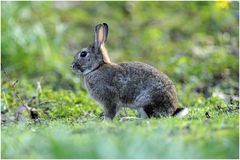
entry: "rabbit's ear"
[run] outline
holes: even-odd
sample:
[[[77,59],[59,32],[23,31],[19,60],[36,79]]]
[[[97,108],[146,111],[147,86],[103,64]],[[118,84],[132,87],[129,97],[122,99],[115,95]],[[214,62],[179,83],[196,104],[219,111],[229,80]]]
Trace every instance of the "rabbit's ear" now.
[[[108,34],[108,25],[105,23],[101,24],[98,24],[95,28],[95,48],[96,50],[100,49],[100,51],[103,57],[103,61],[106,63],[111,63],[108,54],[107,50],[104,45],[104,42],[106,42]]]
[[[95,44],[98,49],[105,41],[106,43],[108,32],[108,25],[105,23],[101,24],[98,24],[95,28]]]
[[[104,33],[104,42],[108,41],[107,40],[108,34],[108,25],[105,23],[103,23]]]

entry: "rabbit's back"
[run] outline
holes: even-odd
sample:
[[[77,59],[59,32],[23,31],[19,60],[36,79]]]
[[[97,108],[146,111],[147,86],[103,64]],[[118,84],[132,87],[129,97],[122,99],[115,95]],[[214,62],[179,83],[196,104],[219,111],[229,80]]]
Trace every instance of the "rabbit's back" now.
[[[154,114],[167,115],[171,114],[177,109],[176,102],[177,104],[176,92],[175,88],[171,80],[167,76],[151,66],[144,63],[136,62],[131,62],[129,63],[122,63],[117,65],[107,64],[104,65],[95,71],[91,74],[85,77],[86,86],[90,94],[99,102],[104,105],[105,101],[111,101],[120,105],[124,105],[129,107],[138,108],[142,107],[150,114]]]

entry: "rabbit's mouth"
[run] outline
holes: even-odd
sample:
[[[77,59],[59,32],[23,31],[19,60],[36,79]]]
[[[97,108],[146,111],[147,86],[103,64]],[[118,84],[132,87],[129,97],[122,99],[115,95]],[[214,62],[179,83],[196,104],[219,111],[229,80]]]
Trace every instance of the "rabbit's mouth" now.
[[[84,69],[77,63],[73,63],[72,66],[72,70],[77,73],[83,73],[84,71]]]

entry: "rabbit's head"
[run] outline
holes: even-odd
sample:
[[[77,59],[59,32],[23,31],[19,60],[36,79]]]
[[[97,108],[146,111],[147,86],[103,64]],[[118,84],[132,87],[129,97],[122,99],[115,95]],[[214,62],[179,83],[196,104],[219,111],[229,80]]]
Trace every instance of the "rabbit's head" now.
[[[104,45],[105,41],[106,43],[108,32],[108,25],[105,23],[101,24],[98,24],[95,28],[95,39],[94,43],[85,48],[83,48],[76,54],[72,63],[72,67],[74,72],[81,73],[84,75],[96,69],[101,65],[105,63],[110,63],[110,60],[108,56],[107,51]]]

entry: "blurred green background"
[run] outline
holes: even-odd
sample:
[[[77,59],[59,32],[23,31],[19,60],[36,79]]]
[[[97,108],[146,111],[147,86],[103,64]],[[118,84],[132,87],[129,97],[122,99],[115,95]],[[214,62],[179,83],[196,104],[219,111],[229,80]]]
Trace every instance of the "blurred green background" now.
[[[96,24],[104,22],[109,24],[109,37],[106,45],[111,59],[115,63],[131,61],[141,61],[152,65],[168,75],[174,82],[178,91],[179,106],[187,106],[191,109],[188,119],[178,122],[184,124],[188,123],[190,119],[196,119],[192,123],[198,126],[205,118],[206,110],[217,117],[208,127],[216,126],[221,128],[223,121],[230,123],[229,135],[225,133],[227,141],[224,150],[229,149],[233,152],[220,152],[219,148],[214,148],[222,144],[221,136],[215,141],[211,143],[217,154],[208,154],[207,150],[199,153],[198,158],[209,158],[217,155],[221,158],[236,158],[238,154],[238,146],[236,142],[238,137],[239,69],[239,5],[237,1],[195,2],[60,2],[1,2],[1,77],[1,110],[4,117],[2,137],[3,158],[26,157],[34,158],[39,156],[37,152],[25,152],[29,146],[38,139],[27,141],[23,138],[31,137],[31,133],[26,132],[22,138],[17,138],[23,128],[17,124],[16,136],[8,137],[9,132],[15,131],[14,116],[15,110],[21,102],[14,95],[11,85],[17,80],[16,91],[24,100],[33,97],[38,97],[33,101],[29,102],[29,106],[37,108],[44,124],[54,120],[54,126],[58,126],[64,117],[64,123],[70,124],[81,123],[78,121],[93,119],[98,123],[101,110],[87,95],[79,77],[71,71],[70,65],[76,52],[93,42],[93,29]],[[84,142],[90,149],[79,153],[86,157],[99,158],[105,158],[99,151],[93,149],[91,143]],[[61,156],[60,152],[63,147],[63,143],[70,146],[69,142],[62,140],[62,143],[54,144],[61,149],[55,152],[49,151],[47,158],[52,157],[68,157],[73,151]],[[147,151],[144,157],[162,157],[157,155],[165,153],[155,150]],[[15,147],[19,139],[23,140],[21,144],[27,148]],[[213,108],[218,106],[227,109],[226,113]],[[120,152],[112,155],[116,157],[121,157],[125,151]],[[194,159],[194,149],[187,152]],[[127,115],[135,115],[133,111],[127,110]],[[197,150],[209,145],[207,143],[195,149]],[[51,135],[56,135],[58,131],[50,131]],[[3,69],[8,73],[10,80],[6,77]],[[130,154],[127,158],[138,157]],[[126,112],[122,112],[119,117],[124,116]],[[206,129],[202,129],[200,133],[204,134]],[[176,143],[170,143],[174,149]],[[21,149],[14,154],[14,149]],[[185,151],[177,149],[176,153]],[[96,146],[100,143],[95,139]],[[116,144],[122,143],[115,139]],[[164,158],[172,157],[165,154]],[[91,128],[88,134],[93,134]],[[44,150],[45,144],[39,150]],[[25,119],[24,124],[30,122]],[[166,124],[172,122],[167,119]],[[148,141],[150,148],[152,143]],[[193,137],[195,132],[190,133]],[[65,138],[69,135],[64,133]],[[74,121],[69,122],[69,118]],[[89,124],[94,128],[96,126]],[[79,158],[80,154],[75,156]]]
[[[69,66],[76,52],[93,41],[93,27],[97,24],[103,22],[108,23],[110,28],[107,46],[111,58],[113,62],[133,61],[141,61],[151,64],[167,74],[174,82],[187,84],[194,83],[195,87],[214,84],[222,84],[224,88],[229,88],[238,87],[238,2],[232,2],[224,6],[218,5],[222,2],[180,2],[176,3],[170,2],[2,2],[2,61],[8,72],[15,78],[19,79],[23,78],[30,79],[42,77],[44,82],[48,81],[53,83],[60,88],[72,84],[74,77]],[[238,95],[237,90],[228,92]],[[222,83],[226,80],[228,84]],[[62,82],[61,85],[56,84]]]

